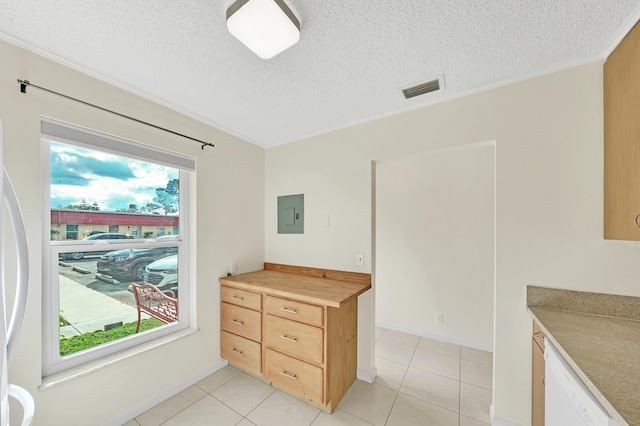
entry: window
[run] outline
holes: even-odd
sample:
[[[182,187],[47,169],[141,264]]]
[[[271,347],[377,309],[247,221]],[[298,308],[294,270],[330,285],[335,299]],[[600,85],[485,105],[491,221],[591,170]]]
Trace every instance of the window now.
[[[66,227],[66,239],[71,240],[76,240],[78,236],[78,225],[76,224],[67,224]]]
[[[46,197],[45,223],[49,224],[51,239],[44,244],[47,262],[43,293],[45,298],[43,372],[47,375],[117,352],[185,328],[189,327],[188,242],[188,219],[189,175],[194,172],[194,160],[187,157],[55,121],[42,120],[43,165],[50,169],[43,193]],[[144,314],[139,325],[133,284],[151,284],[177,299],[179,317],[176,321],[165,322]],[[183,229],[183,235],[154,239],[163,234],[166,226],[170,229]],[[66,239],[60,239],[57,230],[66,225]]]

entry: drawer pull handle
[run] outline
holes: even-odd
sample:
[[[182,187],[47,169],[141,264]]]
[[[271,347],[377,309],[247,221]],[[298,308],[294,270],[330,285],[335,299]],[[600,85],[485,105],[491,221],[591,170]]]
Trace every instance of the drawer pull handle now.
[[[237,325],[241,325],[242,327],[243,323],[244,322],[240,321],[234,319],[232,320],[231,321],[231,322]]]
[[[297,311],[292,309],[289,309],[285,307],[281,307],[280,310],[285,312],[293,314],[297,314]]]
[[[235,296],[230,296],[230,298],[238,301],[242,301],[245,300],[241,297],[237,296],[233,295]]]
[[[279,337],[285,340],[290,342],[297,343],[297,339],[295,338],[289,337],[286,335],[282,335]]]
[[[292,375],[283,370],[284,371],[280,371],[279,374],[284,376],[288,378],[293,380],[297,380],[297,379],[296,375]]]
[[[231,351],[239,355],[243,355],[243,352],[236,349],[236,348],[232,348],[234,349],[231,349]]]

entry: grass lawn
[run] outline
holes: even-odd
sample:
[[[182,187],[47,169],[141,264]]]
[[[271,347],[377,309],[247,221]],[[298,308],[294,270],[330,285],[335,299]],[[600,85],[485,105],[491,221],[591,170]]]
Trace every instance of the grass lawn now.
[[[68,355],[106,343],[121,339],[130,335],[135,334],[137,324],[137,320],[136,322],[126,324],[108,331],[98,331],[68,338],[65,337],[60,339],[60,356]],[[141,321],[140,329],[139,333],[164,325],[164,323],[153,318],[149,318]]]

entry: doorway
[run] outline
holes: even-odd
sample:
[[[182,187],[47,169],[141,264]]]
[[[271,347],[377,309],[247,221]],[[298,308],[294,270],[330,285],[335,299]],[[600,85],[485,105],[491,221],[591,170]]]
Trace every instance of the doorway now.
[[[492,352],[493,338],[495,264],[495,141],[490,141],[431,151],[378,162],[374,166],[374,191],[375,315],[376,326]]]

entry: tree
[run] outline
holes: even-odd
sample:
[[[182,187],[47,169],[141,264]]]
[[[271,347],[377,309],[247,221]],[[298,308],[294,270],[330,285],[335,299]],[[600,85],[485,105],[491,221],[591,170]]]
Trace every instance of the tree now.
[[[156,203],[151,202],[149,203],[148,203],[144,206],[140,208],[140,212],[145,212],[154,214],[158,214],[158,210],[162,208],[162,206],[161,205]]]
[[[172,213],[176,213],[178,211],[179,199],[179,179],[172,179],[167,182],[166,188],[156,188],[156,197],[154,197],[153,202],[160,206],[164,209],[165,215]],[[150,206],[150,202],[147,206]]]
[[[100,208],[97,202],[95,201],[91,204],[88,203],[86,199],[83,198],[80,203],[73,204],[73,203],[63,207],[63,209],[77,210],[90,211],[100,211]]]

